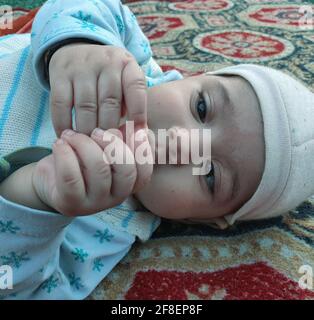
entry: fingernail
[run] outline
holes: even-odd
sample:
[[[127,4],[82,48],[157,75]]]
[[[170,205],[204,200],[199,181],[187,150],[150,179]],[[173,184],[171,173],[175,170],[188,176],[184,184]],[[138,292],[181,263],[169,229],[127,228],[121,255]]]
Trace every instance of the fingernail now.
[[[65,144],[63,143],[65,142],[61,139],[57,139],[55,143],[57,145]]]
[[[140,129],[140,130],[136,132],[137,141],[138,141],[142,142],[147,140],[148,138],[145,130],[144,129]]]
[[[93,130],[92,135],[96,136],[94,137],[102,138],[104,134],[104,131],[101,129],[97,128]]]
[[[67,136],[70,137],[68,136],[72,136],[76,133],[72,130],[68,129],[64,131],[63,132],[61,136],[62,137]]]
[[[136,132],[141,131],[143,131],[147,133],[148,135],[148,127],[147,126],[143,127],[144,126],[135,125],[134,131]]]

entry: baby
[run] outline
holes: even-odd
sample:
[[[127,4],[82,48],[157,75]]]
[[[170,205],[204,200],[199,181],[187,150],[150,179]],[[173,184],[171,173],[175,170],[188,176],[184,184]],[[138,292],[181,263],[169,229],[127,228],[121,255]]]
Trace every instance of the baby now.
[[[5,55],[0,61],[1,80],[0,111],[1,171],[2,181],[0,188],[0,264],[12,266],[14,274],[13,288],[0,291],[2,298],[35,299],[84,299],[127,253],[137,238],[145,242],[160,224],[160,217],[191,222],[214,223],[223,228],[239,220],[267,218],[285,213],[314,193],[313,143],[314,129],[311,119],[314,107],[314,94],[301,84],[282,72],[254,65],[239,65],[183,79],[176,70],[163,73],[152,57],[148,41],[141,31],[132,13],[118,1],[62,1],[54,0],[46,3],[38,13],[33,25],[32,40],[29,35],[17,35],[0,39],[0,52]],[[192,129],[203,131],[210,128],[211,170],[202,175],[192,175],[193,164],[180,161],[176,164],[138,163],[133,152],[143,145],[152,145],[145,150],[152,155],[166,154],[170,157],[169,144]],[[105,150],[113,140],[126,151],[127,158],[135,160],[127,164],[117,164],[112,161],[113,155]],[[169,143],[155,147],[150,134],[166,128],[169,134]],[[138,138],[133,148],[125,133],[126,119],[133,121]],[[178,154],[191,156],[190,144],[179,143],[176,150]],[[122,138],[117,135],[111,128],[119,128],[123,133]],[[208,148],[209,144],[202,143],[202,149]],[[50,94],[50,107],[47,90]]]

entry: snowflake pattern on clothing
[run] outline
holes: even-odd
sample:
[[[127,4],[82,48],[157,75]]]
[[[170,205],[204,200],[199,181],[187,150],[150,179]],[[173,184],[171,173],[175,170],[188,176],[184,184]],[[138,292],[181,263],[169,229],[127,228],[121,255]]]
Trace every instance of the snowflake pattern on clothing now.
[[[125,31],[125,29],[123,21],[119,15],[115,15],[116,23],[118,27],[120,35],[121,34]]]
[[[10,220],[10,221],[5,222],[1,220],[0,221],[0,232],[4,233],[8,232],[14,234],[16,234],[17,231],[21,229],[13,224],[13,221]]]
[[[88,257],[88,253],[82,249],[76,248],[75,247],[75,251],[72,251],[71,254],[74,255],[75,259],[75,261],[79,261],[83,263],[84,263],[86,258]]]
[[[81,11],[79,11],[71,16],[74,17],[82,21],[86,21],[89,22],[91,21],[91,17],[90,13],[89,15],[83,13],[83,11],[79,10]]]
[[[104,265],[101,260],[101,258],[96,258],[93,263],[93,269],[91,270],[100,272],[102,268],[103,266],[104,268]]]
[[[143,40],[140,45],[143,49],[144,53],[149,53],[151,52],[149,44],[147,41]]]
[[[80,20],[75,22],[78,24],[79,24],[82,29],[88,30],[93,32],[98,31],[98,27],[94,24],[84,20],[82,21]]]
[[[52,290],[58,287],[58,283],[59,279],[54,277],[52,274],[48,279],[43,282],[41,286],[41,289],[46,291],[47,293],[51,293]]]
[[[7,265],[9,265],[14,268],[20,268],[23,262],[31,260],[30,259],[28,256],[27,258],[28,252],[26,251],[18,255],[16,252],[10,252],[8,256],[3,255],[0,258],[2,260],[2,264]]]
[[[114,237],[114,235],[110,233],[109,229],[107,227],[103,232],[99,230],[98,229],[94,235],[95,238],[98,238],[99,242],[102,243],[106,240],[108,242],[110,242]]]
[[[75,289],[79,290],[84,287],[84,286],[81,281],[81,278],[80,277],[76,277],[75,273],[73,272],[71,272],[68,276],[70,280],[70,285],[74,287]]]

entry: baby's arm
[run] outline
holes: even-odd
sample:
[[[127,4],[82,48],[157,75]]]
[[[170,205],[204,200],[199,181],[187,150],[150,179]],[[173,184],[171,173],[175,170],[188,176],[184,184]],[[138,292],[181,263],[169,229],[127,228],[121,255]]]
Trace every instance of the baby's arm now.
[[[152,164],[142,164],[136,163],[131,149],[123,142],[122,138],[108,131],[106,132],[99,129],[94,131],[91,137],[68,130],[62,136],[53,146],[53,153],[37,162],[21,168],[9,176],[0,186],[0,194],[9,200],[35,209],[48,210],[52,208],[56,211],[68,216],[75,216],[88,215],[114,207],[122,202],[150,179],[153,169]],[[115,146],[115,152],[129,160],[128,164],[117,164],[108,148],[113,142]],[[136,135],[134,149],[144,142]],[[143,184],[138,185],[139,177]],[[149,148],[148,139],[145,145]]]
[[[108,228],[96,218],[88,217],[72,226],[72,218],[51,211],[51,207],[64,214],[75,215],[94,213],[121,203],[131,194],[137,175],[142,174],[146,166],[130,165],[114,165],[113,171],[108,165],[112,160],[107,152],[106,156],[108,161],[104,161],[104,155],[102,151],[106,145],[102,135],[91,138],[81,134],[63,136],[64,143],[54,146],[54,153],[35,163],[22,167],[6,178],[0,186],[0,265],[9,265],[13,271],[13,289],[0,290],[0,298],[39,299],[63,299],[84,298],[128,251],[135,238],[127,233],[110,230],[110,237],[115,239],[108,244],[104,258],[104,244],[95,237]],[[133,157],[131,151],[120,146],[116,149],[127,153],[127,158]],[[82,174],[78,160],[84,168],[84,179],[88,193],[85,193]],[[65,237],[67,226],[71,227],[72,232]],[[71,148],[77,152],[79,159],[75,159],[76,155]],[[112,141],[111,137],[105,141]],[[77,193],[81,190],[83,194]]]
[[[50,207],[41,200],[38,196],[35,190],[32,179],[34,169],[37,164],[38,163],[34,162],[23,167],[13,173],[3,181],[0,185],[0,195],[6,199],[12,202],[31,208],[39,210],[49,211],[56,212],[53,208]]]
[[[0,292],[0,299],[84,299],[123,257],[127,253],[135,239],[132,235],[110,229],[110,243],[102,243],[96,236],[108,227],[98,219],[92,217],[85,217],[81,221],[52,212],[46,211],[44,206],[32,191],[28,190],[28,180],[31,170],[30,165],[17,170],[15,176],[9,176],[1,186],[0,207],[0,266],[9,266],[12,271],[12,278],[8,275],[8,281],[4,287],[5,274],[1,274],[2,286]],[[25,205],[30,205],[42,210],[33,209]],[[18,192],[12,193],[11,187]],[[9,200],[17,200],[17,204]],[[32,199],[27,199],[28,195]]]
[[[59,250],[65,234],[65,227],[71,223],[72,218],[67,217],[45,211],[37,210],[12,202],[1,196],[0,197],[0,266],[7,265],[12,268],[13,278],[13,288],[1,288],[0,293],[0,299],[4,298],[9,299],[15,297],[19,299],[40,298],[44,298],[44,291],[40,290],[45,281],[50,278],[50,274],[59,266]]]
[[[95,41],[96,43],[118,47],[127,49],[135,58],[140,65],[148,61],[152,56],[152,52],[149,41],[142,31],[134,15],[128,7],[124,5],[118,0],[69,0],[65,1],[59,0],[55,0],[46,2],[37,13],[32,28],[32,48],[34,56],[33,59],[34,70],[37,78],[42,87],[49,91],[48,79],[45,75],[45,55],[48,50],[56,46],[73,42]]]
[[[125,232],[111,229],[107,234],[110,238],[110,243],[101,241],[102,232],[107,229],[107,225],[94,216],[75,219],[51,212],[33,209],[10,201],[0,196],[0,266],[10,266],[13,278],[8,277],[8,282],[4,285],[6,274],[0,273],[2,284],[0,291],[0,300],[5,299],[81,299],[85,298],[126,254],[135,240],[135,237]]]
[[[35,73],[41,78],[44,72],[45,81],[49,81],[51,90],[50,99],[50,106],[53,125],[58,137],[63,130],[72,128],[72,108],[75,108],[75,126],[77,131],[89,135],[94,128],[99,127],[103,129],[118,128],[121,116],[127,110],[129,121],[134,121],[135,131],[147,127],[146,104],[146,80],[143,72],[137,64],[152,57],[148,41],[141,31],[128,8],[124,6],[118,1],[102,1],[70,1],[64,2],[56,1],[52,4],[48,1],[38,13],[34,22],[32,43],[34,54]],[[138,40],[136,51],[131,50],[134,38]]]
[[[48,282],[51,274],[58,268],[60,247],[63,241],[65,232],[65,227],[71,223],[72,218],[55,213],[38,198],[33,188],[31,176],[36,163],[32,163],[17,170],[8,176],[0,185],[0,266],[5,265],[10,267],[12,271],[12,278],[8,277],[7,286],[2,287],[0,291],[0,299],[43,299],[47,298],[43,289]],[[3,277],[7,276],[2,274]]]

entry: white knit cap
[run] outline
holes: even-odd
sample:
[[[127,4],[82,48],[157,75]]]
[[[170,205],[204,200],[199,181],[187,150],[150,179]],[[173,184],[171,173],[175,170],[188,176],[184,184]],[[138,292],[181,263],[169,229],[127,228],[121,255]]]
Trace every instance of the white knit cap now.
[[[223,217],[230,226],[237,220],[250,220],[274,217],[293,209],[309,197],[314,194],[314,94],[302,84],[283,72],[266,67],[249,64],[241,64],[235,66],[224,68],[214,72],[207,72],[208,74],[221,75],[225,74],[241,76],[250,83],[258,97],[263,119],[265,147],[265,166],[261,181],[255,193],[239,210],[232,214]]]

